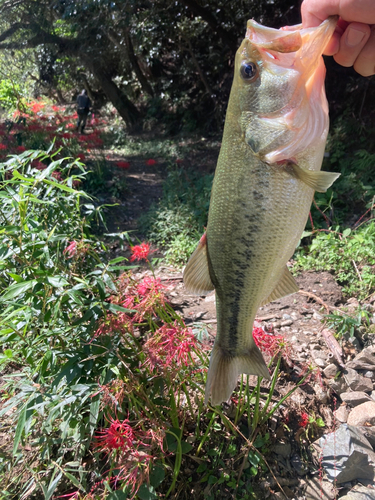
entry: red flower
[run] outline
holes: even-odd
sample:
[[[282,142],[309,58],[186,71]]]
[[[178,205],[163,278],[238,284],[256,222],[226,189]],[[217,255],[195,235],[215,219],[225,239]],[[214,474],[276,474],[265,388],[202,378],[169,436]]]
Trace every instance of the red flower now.
[[[299,427],[306,427],[309,422],[309,417],[307,413],[306,412],[302,412],[300,417],[299,424],[298,422]]]
[[[84,154],[83,153],[79,153],[77,156],[78,159],[83,162],[84,160],[85,162],[85,158],[86,158]]]
[[[18,145],[20,146],[17,146],[16,150],[21,153],[25,151],[26,151],[26,147],[22,145]]]
[[[263,329],[258,327],[253,327],[253,338],[256,344],[260,349],[263,352],[271,356],[274,356],[287,347],[286,341],[282,335],[274,335],[265,333]]]
[[[96,438],[95,448],[100,448],[100,451],[108,451],[121,449],[122,450],[128,450],[133,448],[133,442],[137,439],[134,430],[129,423],[128,418],[121,422],[112,418],[111,418],[109,427],[98,432],[98,435],[95,436]]]
[[[0,143],[0,150],[6,150],[7,148],[8,147],[4,144]]]
[[[180,158],[176,159],[176,163],[178,164],[182,164],[184,160],[182,159],[178,159]]]
[[[148,261],[148,257],[150,253],[150,244],[144,242],[139,245],[132,246],[131,249],[132,254],[129,261],[134,262],[135,260],[139,261],[143,260]]]
[[[31,163],[31,166],[39,170],[43,170],[47,168],[46,165],[41,162],[37,160],[33,160]]]
[[[69,243],[69,244],[65,249],[63,252],[64,256],[67,252],[68,254],[68,258],[74,258],[72,257],[76,254],[77,248],[77,242],[75,241],[73,241]]]
[[[118,161],[117,163],[116,161],[116,166],[123,169],[128,169],[130,167],[130,163],[126,161]]]
[[[186,327],[182,327],[176,320],[174,324],[166,324],[157,330],[154,334],[146,343],[144,348],[148,355],[146,363],[151,369],[158,367],[162,368],[169,367],[173,364],[177,367],[186,366],[190,363],[190,354],[192,350],[197,348],[197,341],[191,329]]]
[[[146,165],[150,166],[154,166],[157,163],[155,159],[149,159],[146,161]]]

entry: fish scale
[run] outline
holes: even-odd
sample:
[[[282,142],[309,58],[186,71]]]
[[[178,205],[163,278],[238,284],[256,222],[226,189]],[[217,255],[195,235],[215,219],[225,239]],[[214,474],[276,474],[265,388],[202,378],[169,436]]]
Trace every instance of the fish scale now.
[[[249,20],[246,36],[236,54],[235,71],[227,112],[221,148],[212,189],[207,230],[190,259],[184,272],[185,287],[192,293],[203,294],[216,289],[217,333],[211,357],[206,387],[206,403],[211,396],[212,405],[228,400],[236,385],[239,374],[244,373],[269,378],[269,372],[262,355],[251,336],[256,313],[260,305],[295,292],[299,289],[287,267],[304,229],[315,190],[324,192],[339,175],[320,171],[328,127],[328,110],[324,90],[324,66],[321,55],[336,25],[336,19],[329,19],[316,28],[289,27],[287,31],[270,29]]]

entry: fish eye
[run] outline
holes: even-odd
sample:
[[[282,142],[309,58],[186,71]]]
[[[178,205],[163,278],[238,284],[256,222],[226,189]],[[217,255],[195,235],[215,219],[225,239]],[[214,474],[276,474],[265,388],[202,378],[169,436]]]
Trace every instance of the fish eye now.
[[[257,76],[258,74],[258,70],[257,65],[253,62],[247,61],[243,61],[240,68],[240,72],[241,76],[245,81],[250,82],[254,80]]]

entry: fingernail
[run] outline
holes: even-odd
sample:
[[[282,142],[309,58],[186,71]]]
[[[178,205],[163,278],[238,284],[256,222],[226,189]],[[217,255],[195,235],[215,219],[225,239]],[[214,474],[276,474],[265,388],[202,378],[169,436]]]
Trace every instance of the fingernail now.
[[[346,42],[348,46],[352,46],[353,47],[359,45],[362,41],[365,36],[365,33],[356,29],[352,28],[349,28],[346,38]]]

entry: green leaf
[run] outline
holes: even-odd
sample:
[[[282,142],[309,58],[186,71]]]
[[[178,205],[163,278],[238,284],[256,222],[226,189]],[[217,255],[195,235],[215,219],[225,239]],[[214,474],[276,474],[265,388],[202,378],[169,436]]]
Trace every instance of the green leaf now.
[[[142,500],[153,500],[157,498],[157,496],[155,493],[155,489],[150,484],[150,486],[146,484],[142,484],[139,489],[137,493],[137,496]]]
[[[53,473],[51,480],[49,484],[48,489],[45,494],[45,499],[43,500],[50,500],[50,499],[52,496],[56,489],[56,487],[60,480],[62,476],[62,472],[59,472],[55,478]]]
[[[150,475],[150,484],[155,488],[157,488],[163,481],[165,477],[165,470],[162,463],[156,463],[153,467],[151,472]]]
[[[24,429],[26,421],[27,406],[27,402],[22,409],[19,416],[15,433],[14,441],[13,446],[13,455],[16,455],[18,448],[19,443],[21,439]]]
[[[34,286],[37,282],[37,280],[33,280],[29,281],[25,281],[20,283],[18,283],[13,284],[7,288],[5,293],[1,298],[0,296],[0,301],[3,301],[11,299],[25,292]]]
[[[61,276],[49,276],[51,277],[47,277],[47,282],[53,286],[57,288],[69,285],[69,283],[66,279]]]
[[[193,447],[192,446],[191,444],[185,441],[181,441],[181,447],[182,453],[186,454],[187,453],[191,451]]]
[[[97,424],[100,406],[100,398],[99,396],[95,396],[92,400],[90,405],[89,424],[89,428],[90,436],[92,436],[96,428]]]
[[[105,305],[110,312],[120,312],[131,313],[136,312],[135,310],[131,309],[125,308],[116,304],[108,303],[110,304],[105,304]]]

